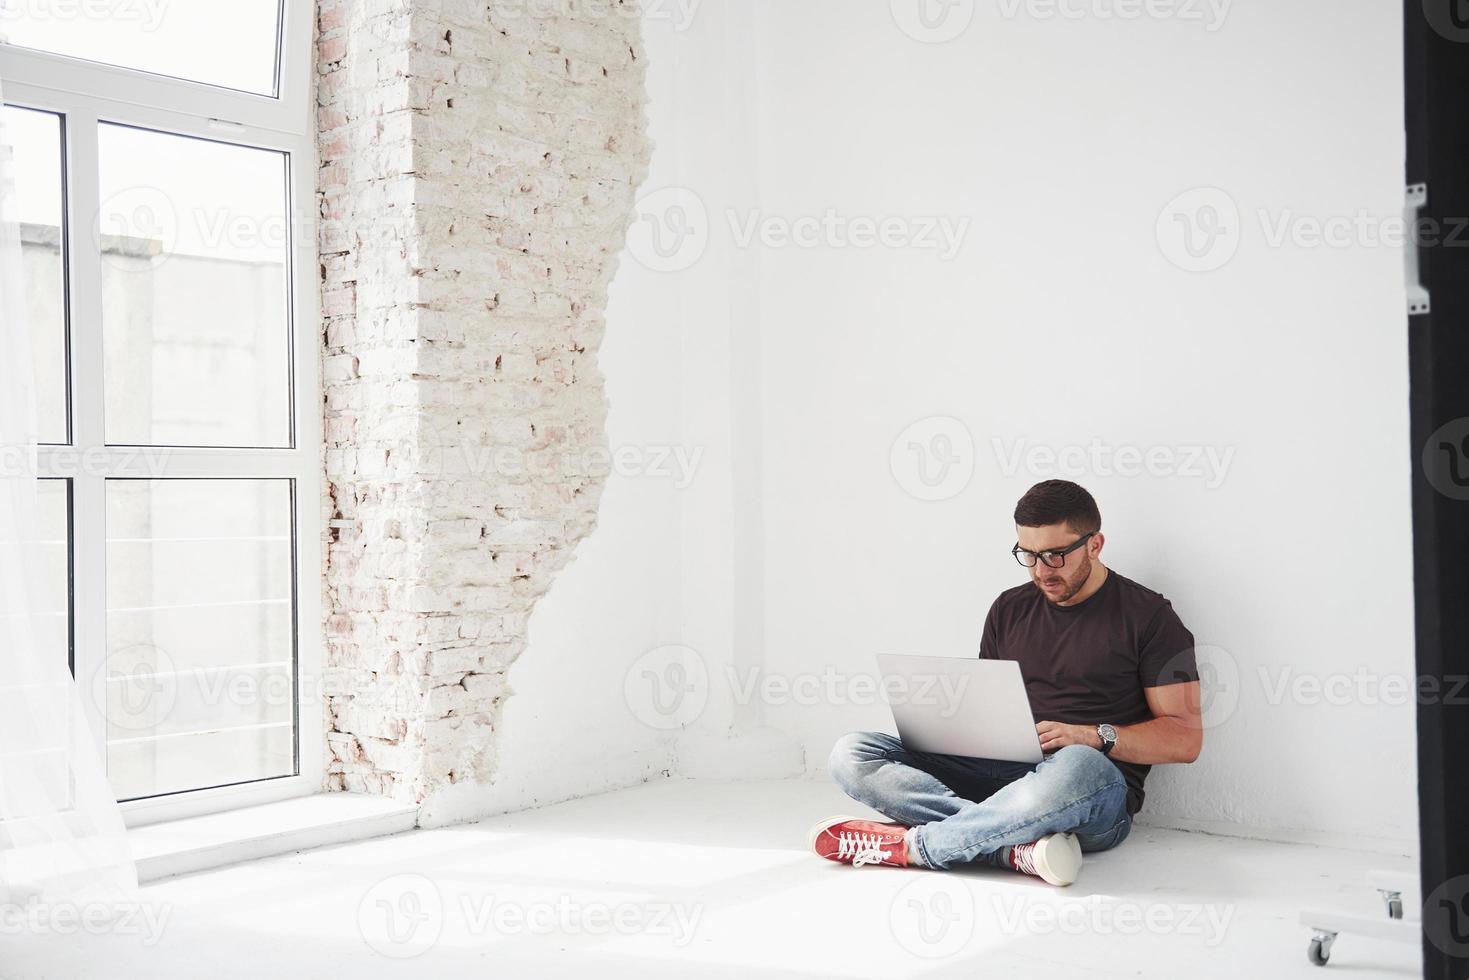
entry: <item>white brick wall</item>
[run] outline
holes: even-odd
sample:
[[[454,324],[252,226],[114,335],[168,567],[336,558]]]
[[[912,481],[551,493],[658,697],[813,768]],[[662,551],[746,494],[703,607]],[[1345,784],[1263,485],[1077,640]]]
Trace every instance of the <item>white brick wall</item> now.
[[[606,452],[604,393],[597,362],[607,290],[651,149],[645,135],[643,58],[639,22],[631,5],[447,0],[319,0],[317,53],[327,497],[324,571],[329,787],[420,800],[438,788],[488,776],[508,665],[526,648],[529,611],[594,523],[602,484],[596,453]]]

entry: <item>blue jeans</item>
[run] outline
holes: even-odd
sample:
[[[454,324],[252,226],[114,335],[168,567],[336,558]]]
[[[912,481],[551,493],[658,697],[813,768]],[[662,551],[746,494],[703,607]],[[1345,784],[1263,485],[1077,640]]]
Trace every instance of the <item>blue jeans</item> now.
[[[1034,764],[924,753],[905,749],[898,738],[879,732],[857,732],[840,738],[832,750],[828,769],[845,793],[897,822],[915,828],[908,839],[918,863],[940,870],[971,862],[999,864],[1001,849],[1062,831],[1076,834],[1083,852],[1105,850],[1119,845],[1130,832],[1131,819],[1126,810],[1126,783],[1121,773],[1099,750],[1079,745],[1067,745]]]

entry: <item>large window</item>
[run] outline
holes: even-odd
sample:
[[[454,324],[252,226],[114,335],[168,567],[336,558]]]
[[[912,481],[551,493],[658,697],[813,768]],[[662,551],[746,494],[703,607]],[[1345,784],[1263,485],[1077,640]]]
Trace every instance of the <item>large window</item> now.
[[[44,642],[73,669],[110,777],[132,823],[315,791],[321,783],[323,734],[312,682],[319,664],[319,383],[317,370],[311,61],[312,5],[291,0],[170,0],[169,4],[65,3],[0,0],[0,131],[19,206],[26,320],[35,358],[41,446],[38,592],[44,602]]]
[[[0,26],[13,44],[95,62],[271,96],[278,93],[280,8],[275,0],[23,0],[4,0],[0,7],[6,15]]]

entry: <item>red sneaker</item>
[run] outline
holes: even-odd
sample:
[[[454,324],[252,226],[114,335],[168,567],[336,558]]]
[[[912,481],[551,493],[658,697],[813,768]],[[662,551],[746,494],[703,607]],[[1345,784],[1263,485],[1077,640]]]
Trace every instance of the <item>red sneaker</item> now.
[[[1014,846],[1010,850],[1009,863],[1014,870],[1039,877],[1055,886],[1068,886],[1076,880],[1082,863],[1082,855],[1078,841],[1073,833],[1048,834],[1035,841]]]
[[[908,865],[904,833],[910,828],[896,823],[875,821],[844,816],[836,816],[818,822],[808,834],[808,847],[819,856],[836,862],[849,863],[856,867],[871,864],[881,864],[900,867]]]

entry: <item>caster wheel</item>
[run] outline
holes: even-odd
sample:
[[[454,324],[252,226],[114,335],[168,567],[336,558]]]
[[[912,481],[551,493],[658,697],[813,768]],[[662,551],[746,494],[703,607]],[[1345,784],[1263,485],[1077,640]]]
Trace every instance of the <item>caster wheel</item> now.
[[[1329,960],[1331,947],[1335,938],[1336,933],[1319,933],[1312,938],[1308,947],[1308,959],[1314,966],[1325,966]]]

